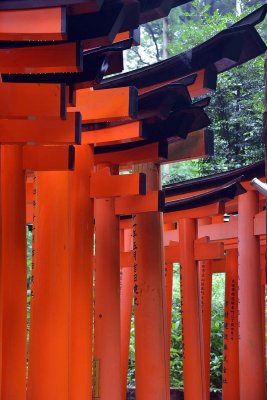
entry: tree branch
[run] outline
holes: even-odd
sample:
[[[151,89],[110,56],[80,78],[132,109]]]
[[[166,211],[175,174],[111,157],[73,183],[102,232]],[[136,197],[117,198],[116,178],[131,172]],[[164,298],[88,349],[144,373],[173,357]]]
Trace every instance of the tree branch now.
[[[150,24],[144,24],[145,29],[146,29],[151,36],[156,49],[156,58],[158,62],[161,60],[160,55],[159,46],[158,48],[157,40],[155,36],[154,32]]]

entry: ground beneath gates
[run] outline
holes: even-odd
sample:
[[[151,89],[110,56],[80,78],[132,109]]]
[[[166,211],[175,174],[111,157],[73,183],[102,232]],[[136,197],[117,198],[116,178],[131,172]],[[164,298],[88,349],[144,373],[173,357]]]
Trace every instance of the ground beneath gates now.
[[[184,400],[184,396],[183,392],[177,389],[171,389],[171,400]],[[135,400],[135,389],[128,389],[127,394],[127,400]],[[221,394],[213,393],[211,393],[211,395],[210,400],[222,400]]]

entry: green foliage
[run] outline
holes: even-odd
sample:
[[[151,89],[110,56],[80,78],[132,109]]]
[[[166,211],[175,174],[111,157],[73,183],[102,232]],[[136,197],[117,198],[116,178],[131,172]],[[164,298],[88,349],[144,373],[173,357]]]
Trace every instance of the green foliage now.
[[[264,153],[262,139],[262,122],[264,91],[264,55],[239,67],[219,75],[216,93],[212,94],[210,106],[206,110],[212,122],[210,127],[214,133],[215,143],[214,156],[206,159],[172,164],[169,168],[168,174],[163,174],[163,183],[169,183],[240,167],[257,161],[263,157]],[[174,8],[170,14],[167,25],[168,29],[167,35],[168,41],[167,53],[172,56],[192,48],[208,39],[262,5],[266,4],[264,0],[241,0],[237,11],[237,1],[195,0],[181,7]],[[135,48],[128,53],[128,68],[131,69],[156,62],[163,58],[163,23],[161,19],[150,24],[146,24],[142,27],[141,46]],[[256,27],[265,41],[267,40],[266,21]]]

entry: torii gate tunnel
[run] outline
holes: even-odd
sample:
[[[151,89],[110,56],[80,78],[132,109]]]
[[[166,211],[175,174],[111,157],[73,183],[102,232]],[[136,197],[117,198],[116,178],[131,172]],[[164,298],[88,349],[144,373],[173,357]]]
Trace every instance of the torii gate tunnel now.
[[[254,27],[265,18],[267,6],[263,6],[242,20],[194,48],[164,61],[123,74],[123,51],[140,44],[139,25],[167,15],[172,8],[188,2],[184,0],[1,0],[0,5],[0,209],[0,400],[125,400],[126,396],[132,304],[134,304],[136,400],[170,400],[170,348],[173,262],[179,262],[181,269],[181,318],[183,329],[184,400],[208,400],[210,396],[210,338],[212,274],[221,271],[226,277],[222,394],[224,400],[265,400],[265,270],[266,226],[265,198],[248,183],[255,176],[264,180],[264,162],[232,172],[161,188],[160,169],[162,164],[212,155],[213,139],[205,109],[209,103],[208,93],[216,90],[217,74],[238,66],[264,53],[267,47]],[[30,304],[27,309],[26,225],[32,226],[32,271],[30,279]],[[200,94],[203,100],[193,101]]]

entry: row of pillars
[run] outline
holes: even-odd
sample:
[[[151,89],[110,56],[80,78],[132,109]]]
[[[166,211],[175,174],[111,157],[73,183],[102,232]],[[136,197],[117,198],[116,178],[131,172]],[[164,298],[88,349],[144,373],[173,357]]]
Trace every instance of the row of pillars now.
[[[1,146],[0,198],[1,218],[0,322],[1,348],[0,386],[1,400],[59,400],[77,399],[125,400],[126,392],[132,300],[134,304],[135,326],[135,367],[137,400],[168,400],[170,396],[169,374],[172,283],[172,273],[165,274],[163,239],[163,215],[157,211],[134,215],[132,219],[133,268],[120,268],[120,218],[115,215],[113,198],[91,200],[89,180],[94,166],[91,146],[77,146],[75,172],[38,172],[34,173],[33,244],[29,353],[26,352],[26,272],[25,213],[25,172],[22,167],[22,155],[21,146]],[[259,209],[257,192],[251,191],[238,197],[238,249],[227,252],[223,395],[223,400],[265,400],[265,353],[263,289],[261,283],[259,238],[254,235],[253,220]],[[181,314],[183,329],[183,362],[185,399],[209,400],[209,378],[211,295],[212,280],[208,261],[200,266],[194,258],[194,241],[197,237],[198,220],[186,218],[179,221],[179,241],[181,256]],[[158,190],[160,186],[159,168],[151,163],[135,169],[147,174],[147,191]],[[112,173],[118,173],[117,168],[111,167]]]

